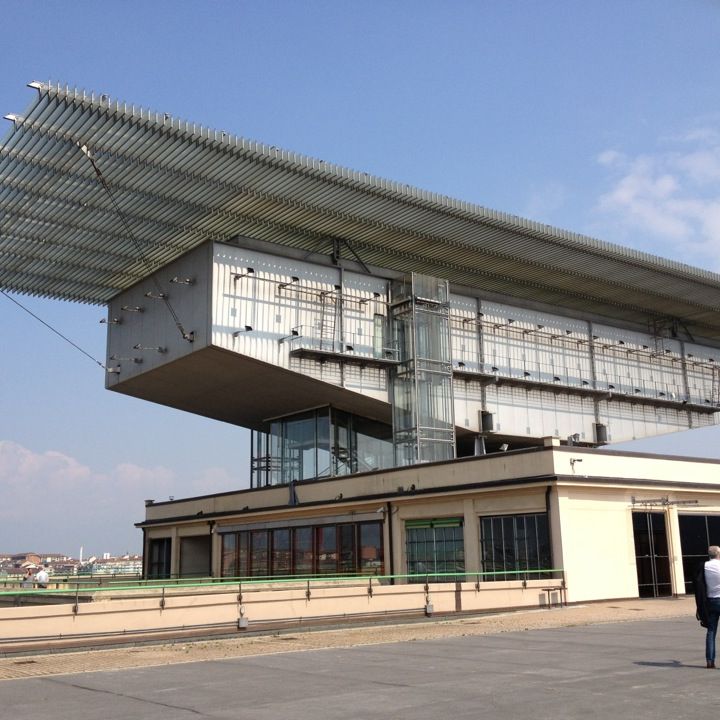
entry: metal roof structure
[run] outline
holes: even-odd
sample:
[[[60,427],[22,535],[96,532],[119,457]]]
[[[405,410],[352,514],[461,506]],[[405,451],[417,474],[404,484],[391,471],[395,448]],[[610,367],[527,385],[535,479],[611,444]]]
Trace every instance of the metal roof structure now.
[[[213,130],[65,86],[31,82],[37,94],[24,116],[6,115],[13,125],[0,149],[0,288],[33,295],[101,304],[200,243],[246,236],[309,252],[330,254],[337,240],[346,242],[365,263],[399,272],[414,271],[447,278],[455,284],[644,325],[652,318],[677,320],[697,336],[720,341],[720,275],[348,169]],[[112,193],[108,194],[95,171],[97,167]]]

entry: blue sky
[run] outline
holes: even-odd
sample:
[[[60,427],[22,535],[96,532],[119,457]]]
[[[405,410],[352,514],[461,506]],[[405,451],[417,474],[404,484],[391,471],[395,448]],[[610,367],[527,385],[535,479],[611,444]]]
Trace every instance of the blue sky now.
[[[595,5],[570,1],[413,0],[214,2],[43,2],[5,3],[0,30],[0,114],[22,113],[34,96],[24,85],[33,80],[59,81],[360,170],[720,272],[720,52],[720,1],[611,0]],[[245,431],[104,391],[102,370],[1,296],[0,409],[0,551],[38,550],[93,554],[140,550],[140,534],[131,524],[143,518],[143,498],[161,499],[245,487],[248,481],[248,438]],[[101,308],[21,297],[17,298],[100,360],[105,356]],[[627,444],[628,449],[720,457],[720,427]]]

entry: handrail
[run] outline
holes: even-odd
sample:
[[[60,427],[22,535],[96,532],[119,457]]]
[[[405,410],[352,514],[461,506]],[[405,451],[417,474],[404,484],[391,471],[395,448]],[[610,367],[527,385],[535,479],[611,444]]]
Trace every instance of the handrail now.
[[[61,581],[50,577],[50,583],[62,583],[68,587],[62,588],[19,588],[0,591],[0,596],[65,595],[69,592],[75,594],[80,591],[86,594],[125,591],[136,591],[202,588],[216,590],[226,587],[234,590],[240,582],[244,587],[256,585],[287,586],[292,584],[323,583],[364,584],[369,580],[381,581],[414,580],[427,583],[448,582],[457,582],[460,577],[465,582],[474,582],[479,583],[482,579],[515,576],[514,580],[526,581],[531,579],[544,580],[559,580],[564,584],[564,570],[560,568],[544,568],[546,569],[461,572],[441,572],[383,575],[311,575],[232,577],[214,578],[208,577],[193,581],[183,582],[179,578],[169,582],[165,579],[151,580],[138,580],[136,585],[108,585],[92,587],[84,586],[75,579]],[[549,574],[561,574],[560,578],[540,577]]]

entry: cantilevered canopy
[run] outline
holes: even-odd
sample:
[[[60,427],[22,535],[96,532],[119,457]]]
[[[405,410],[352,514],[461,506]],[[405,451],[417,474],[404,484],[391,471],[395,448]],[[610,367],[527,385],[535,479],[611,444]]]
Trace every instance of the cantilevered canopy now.
[[[698,336],[720,340],[720,275],[367,175],[215,131],[67,87],[32,82],[38,96],[23,116],[6,116],[14,124],[0,151],[0,288],[24,293],[101,304],[199,243],[242,235],[308,251],[330,253],[335,240],[345,240],[365,263],[401,272],[415,271],[448,278],[452,283],[644,324],[652,317],[677,319]],[[109,187],[138,244],[131,237],[82,146],[86,147]]]

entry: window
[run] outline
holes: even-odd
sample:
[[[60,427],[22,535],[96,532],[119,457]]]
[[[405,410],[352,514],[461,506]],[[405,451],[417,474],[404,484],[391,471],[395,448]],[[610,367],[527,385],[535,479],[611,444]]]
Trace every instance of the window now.
[[[157,539],[151,539],[149,543],[148,562],[147,570],[149,579],[163,579],[171,577],[171,548],[172,542],[171,538],[159,538]]]
[[[264,530],[251,531],[250,538],[251,545],[250,554],[250,576],[260,577],[269,575],[268,564],[269,557],[268,538],[268,532]]]
[[[708,558],[708,547],[712,544],[720,544],[720,515],[685,515],[678,515],[685,586],[685,593],[693,593],[693,580],[700,567]]]
[[[337,572],[337,542],[336,525],[319,527],[316,529],[317,535],[317,572],[320,574],[333,574]]]
[[[221,556],[221,577],[237,577],[240,575],[238,567],[237,538],[237,533],[226,533],[221,536],[222,543]]]
[[[211,572],[211,539],[209,535],[199,535],[201,536],[185,537],[180,538],[179,555],[179,576],[183,578],[198,577],[208,577]]]
[[[313,528],[309,527],[294,528],[294,575],[311,575],[313,572]]]
[[[393,460],[392,429],[389,425],[327,407],[273,421],[266,432],[253,431],[251,446],[253,453],[251,464],[252,475],[251,486],[255,487],[313,480],[322,477],[342,475],[392,466]]]
[[[411,578],[411,582],[424,582],[426,578],[431,581],[450,581],[454,579],[446,573],[465,573],[463,523],[462,518],[449,518],[406,522],[406,547],[408,574],[417,577]]]
[[[536,571],[551,569],[551,556],[546,513],[535,514],[481,517],[481,559],[486,581],[545,578],[550,575]]]
[[[222,551],[221,572],[223,577],[305,576],[322,575],[382,575],[384,571],[382,521],[369,521],[358,523],[348,523],[264,530],[249,530],[222,534]]]
[[[368,522],[360,524],[359,529],[359,545],[358,568],[362,574],[383,574],[383,545],[382,524],[378,522]]]

